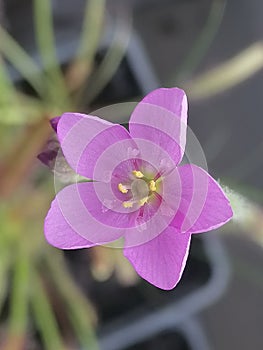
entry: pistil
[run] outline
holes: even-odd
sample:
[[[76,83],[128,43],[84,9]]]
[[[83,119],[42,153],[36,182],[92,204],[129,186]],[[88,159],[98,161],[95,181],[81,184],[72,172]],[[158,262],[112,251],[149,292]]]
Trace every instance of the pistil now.
[[[122,183],[118,183],[118,189],[121,193],[126,194],[130,191],[132,195],[131,199],[127,201],[124,201],[122,204],[124,208],[132,208],[135,203],[141,207],[145,205],[148,201],[153,192],[157,191],[156,185],[156,181],[152,180],[151,180],[144,175],[141,171],[137,170],[133,170],[132,173],[134,175],[136,179],[132,180],[130,184],[123,185]]]

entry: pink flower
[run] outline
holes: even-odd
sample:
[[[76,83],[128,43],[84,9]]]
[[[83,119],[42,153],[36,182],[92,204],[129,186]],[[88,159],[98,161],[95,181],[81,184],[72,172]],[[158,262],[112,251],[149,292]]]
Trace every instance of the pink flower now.
[[[178,165],[181,161],[184,153],[186,138],[187,110],[187,99],[184,91],[177,88],[161,88],[151,92],[137,105],[131,116],[129,124],[129,133],[125,128],[90,115],[71,113],[65,113],[54,123],[64,156],[76,173],[95,181],[78,183],[67,186],[57,194],[45,219],[45,235],[48,242],[54,246],[63,249],[86,248],[119,240],[123,242],[124,254],[141,277],[160,288],[169,290],[176,286],[182,275],[188,255],[191,235],[217,228],[227,222],[233,215],[229,202],[217,182],[204,170],[193,164]]]

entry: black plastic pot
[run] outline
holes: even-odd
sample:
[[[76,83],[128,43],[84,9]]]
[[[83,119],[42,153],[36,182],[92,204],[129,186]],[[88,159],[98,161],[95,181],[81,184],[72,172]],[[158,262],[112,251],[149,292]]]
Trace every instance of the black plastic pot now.
[[[125,350],[156,350],[165,349],[170,350],[168,349],[177,350],[190,350],[190,348],[186,340],[183,336],[183,335],[178,332],[174,331],[167,331],[160,334],[159,334],[152,338],[142,342],[139,342],[138,344],[127,347]]]

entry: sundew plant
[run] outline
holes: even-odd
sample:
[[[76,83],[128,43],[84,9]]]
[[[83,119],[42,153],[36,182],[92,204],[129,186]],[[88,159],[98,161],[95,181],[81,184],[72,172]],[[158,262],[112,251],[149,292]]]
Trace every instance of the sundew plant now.
[[[230,204],[219,185],[201,168],[193,164],[178,166],[183,157],[186,139],[187,107],[187,98],[183,90],[177,88],[153,90],[137,105],[131,116],[129,124],[129,132],[122,126],[105,121],[93,116],[73,113],[66,113],[55,120],[55,128],[64,154],[69,164],[79,175],[93,180],[65,187],[56,197],[45,220],[45,234],[48,241],[55,246],[64,249],[88,248],[100,244],[108,243],[123,238],[124,254],[132,264],[139,275],[157,287],[164,289],[173,289],[182,275],[187,258],[192,234],[208,231],[219,227],[231,219],[233,215]]]
[[[43,349],[99,349],[97,331],[100,320],[95,306],[70,271],[63,250],[89,248],[90,258],[85,268],[92,271],[92,278],[97,281],[105,280],[115,273],[120,284],[136,284],[141,277],[156,287],[166,290],[175,289],[183,273],[193,235],[218,228],[228,222],[229,231],[237,221],[245,231],[251,232],[251,237],[262,245],[262,208],[234,190],[228,182],[212,178],[205,169],[184,160],[187,125],[187,107],[195,100],[202,100],[226,90],[241,82],[257,72],[263,67],[263,42],[256,43],[228,61],[194,78],[192,74],[204,55],[219,24],[218,0],[213,2],[209,19],[179,70],[171,73],[171,80],[135,100],[139,101],[118,125],[117,119],[105,120],[103,115],[92,111],[91,104],[115,74],[126,52],[132,30],[122,8],[116,19],[112,37],[101,60],[95,60],[109,18],[105,0],[90,0],[85,2],[82,27],[75,54],[63,67],[57,57],[51,0],[32,0],[34,31],[39,60],[34,60],[9,33],[5,26],[0,24],[0,138],[1,142],[0,173],[0,350]],[[28,88],[14,83],[10,73],[14,68]]]

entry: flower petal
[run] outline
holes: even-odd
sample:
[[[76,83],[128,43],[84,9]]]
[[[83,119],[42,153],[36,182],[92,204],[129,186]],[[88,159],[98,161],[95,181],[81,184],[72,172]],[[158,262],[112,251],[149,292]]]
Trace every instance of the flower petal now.
[[[181,232],[185,232],[198,233],[208,231],[220,227],[232,218],[233,214],[230,204],[219,184],[207,173],[202,169],[192,164],[188,164],[177,168],[180,175],[182,188],[181,195],[181,200],[179,208],[171,225],[173,226]]]
[[[57,134],[64,154],[66,159],[72,168],[79,174],[88,178],[93,178],[93,173],[96,162],[100,155],[110,146],[116,142],[123,140],[130,139],[130,135],[125,128],[119,125],[111,123],[94,116],[75,113],[64,113],[60,118],[57,127]]]
[[[129,162],[131,164],[137,164],[139,169],[140,164],[144,163],[148,163],[152,169],[155,169],[155,172],[159,172],[162,174],[175,168],[175,164],[169,154],[157,144],[145,139],[127,139],[116,142],[107,148],[97,159],[94,169],[94,180],[109,182],[112,176],[114,176],[115,170],[117,168],[122,164]],[[123,169],[123,174],[127,176],[127,171]],[[131,171],[136,169],[135,168],[130,168]],[[118,176],[120,179],[121,175],[119,172]]]
[[[88,248],[94,246],[94,243],[88,241],[78,234],[73,228],[66,220],[64,216],[61,211],[57,198],[55,198],[52,203],[48,213],[45,220],[44,230],[46,239],[48,243],[58,248],[63,249],[73,249]]]
[[[179,281],[182,275],[188,255],[191,236],[189,233],[181,234],[177,233],[175,229],[171,227],[167,227],[159,236],[148,242],[142,245],[130,248],[124,248],[124,256],[129,260],[139,275],[146,280],[157,287],[167,290],[173,289]]]
[[[124,227],[127,223],[129,216],[118,213],[114,216],[106,207],[104,211],[104,206],[98,199],[94,190],[93,183],[80,183],[73,184],[62,189],[57,195],[51,207],[45,220],[45,234],[48,241],[53,245],[62,247],[73,246],[75,241],[77,245],[84,244],[86,240],[89,246],[111,242],[121,237],[124,233]],[[77,235],[83,238],[83,240],[78,241]]]
[[[186,125],[187,121],[187,98],[185,93],[182,89],[176,88],[161,88],[154,90],[150,93],[144,97],[143,102],[159,106],[164,108],[170,111],[175,115],[179,116]]]
[[[131,116],[129,127],[130,133],[132,137],[146,139],[156,143],[168,152],[176,164],[180,162],[183,156],[185,147],[186,139],[187,117],[187,98],[183,90],[176,88],[162,88],[153,91],[144,98],[136,107]]]

